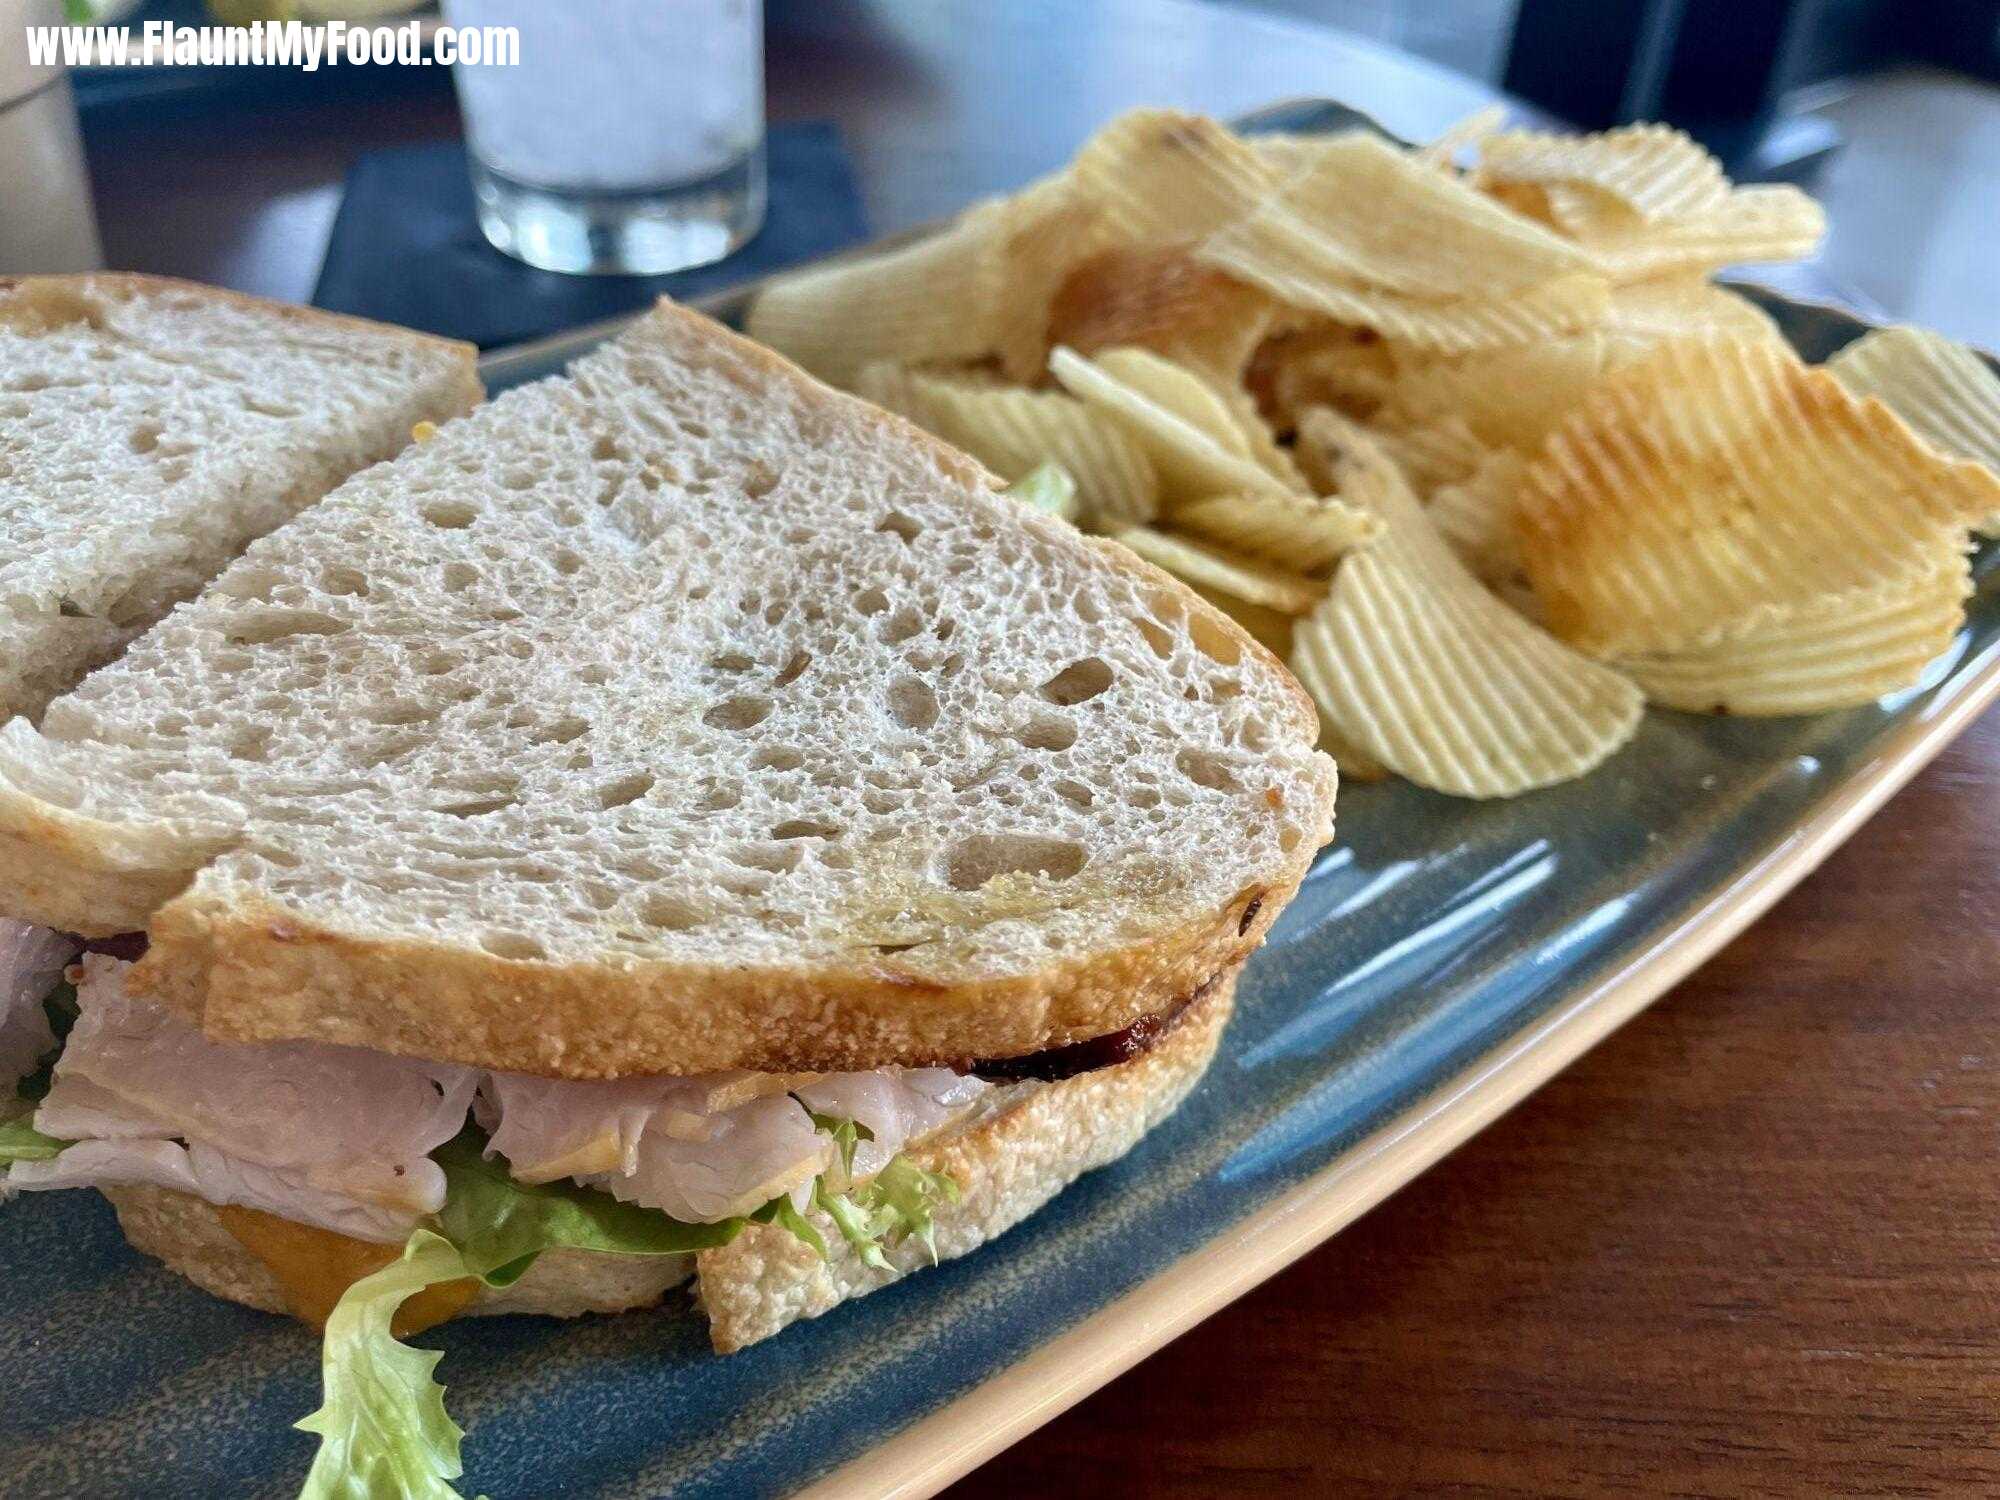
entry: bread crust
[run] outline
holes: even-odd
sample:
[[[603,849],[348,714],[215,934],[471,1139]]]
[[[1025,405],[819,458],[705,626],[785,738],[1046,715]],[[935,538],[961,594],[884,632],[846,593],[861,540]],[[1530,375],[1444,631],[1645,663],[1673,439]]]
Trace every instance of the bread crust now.
[[[441,1061],[575,1079],[747,1069],[761,1072],[835,1071],[1019,1056],[1123,1030],[1145,1015],[1166,1012],[1249,957],[1298,886],[1306,860],[1299,859],[1280,884],[1248,887],[1220,911],[1122,949],[1084,954],[1033,972],[945,985],[900,974],[887,965],[839,970],[760,968],[634,961],[625,967],[498,959],[482,952],[340,934],[261,903],[207,903],[193,890],[154,915],[149,948],[127,983],[186,1015],[217,1040],[240,1042],[310,1039]]]
[[[1135,1059],[1052,1084],[1017,1084],[995,1094],[997,1104],[908,1153],[922,1166],[950,1173],[960,1186],[962,1197],[937,1215],[936,1236],[940,1260],[967,1254],[1029,1216],[1082,1174],[1119,1158],[1178,1106],[1209,1066],[1232,1009],[1236,975],[1232,973],[1194,1003],[1156,1046]],[[895,1272],[872,1271],[853,1256],[829,1220],[812,1215],[830,1249],[826,1263],[786,1231],[752,1224],[731,1245],[690,1257],[632,1257],[563,1250],[547,1252],[511,1288],[482,1288],[468,1315],[520,1313],[560,1316],[627,1311],[656,1304],[692,1272],[717,1351],[727,1354],[890,1283],[929,1263],[921,1247],[906,1243],[889,1253]],[[287,1312],[282,1290],[273,1274],[226,1230],[211,1205],[191,1195],[153,1186],[105,1188],[130,1243],[214,1295],[268,1312]]]
[[[367,331],[374,336],[392,336],[410,344],[453,353],[462,364],[468,394],[467,407],[484,397],[477,373],[478,350],[475,345],[387,323],[263,297],[175,277],[144,273],[108,271],[49,275],[0,275],[0,303],[11,295],[47,287],[50,291],[108,289],[124,294],[170,291],[195,295],[204,300],[253,308],[303,325],[334,326]]]

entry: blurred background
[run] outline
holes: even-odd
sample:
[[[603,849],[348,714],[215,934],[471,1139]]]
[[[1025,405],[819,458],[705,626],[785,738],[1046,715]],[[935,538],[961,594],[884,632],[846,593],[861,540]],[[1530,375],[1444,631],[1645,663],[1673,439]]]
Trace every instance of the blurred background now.
[[[1825,200],[1834,228],[1819,262],[1783,276],[1788,291],[1844,299],[1870,315],[1916,320],[1989,347],[2000,345],[1991,251],[2000,204],[2000,0],[770,0],[763,10],[771,184],[769,221],[743,211],[720,247],[750,236],[722,265],[661,280],[568,276],[518,265],[482,240],[461,149],[462,118],[449,67],[79,67],[57,86],[18,77],[19,24],[0,35],[0,250],[21,262],[24,223],[55,224],[54,207],[25,207],[30,180],[46,182],[52,126],[23,146],[29,109],[47,117],[73,103],[96,239],[74,242],[112,267],[187,275],[261,293],[412,321],[494,345],[644,301],[657,289],[694,292],[932,218],[1060,165],[1091,129],[1124,107],[1158,102],[1229,116],[1299,94],[1341,98],[1408,136],[1423,136],[1493,99],[1511,100],[1522,116],[1594,127],[1657,118],[1691,129],[1741,178],[1797,180]],[[346,14],[382,7],[378,0],[224,0],[227,15]],[[93,0],[128,18],[211,19],[200,0]],[[673,101],[684,45],[659,44],[655,99]],[[617,157],[628,129],[609,117],[575,127]],[[0,0],[0,19],[55,12],[58,0]],[[605,0],[573,0],[564,13],[582,25]]]

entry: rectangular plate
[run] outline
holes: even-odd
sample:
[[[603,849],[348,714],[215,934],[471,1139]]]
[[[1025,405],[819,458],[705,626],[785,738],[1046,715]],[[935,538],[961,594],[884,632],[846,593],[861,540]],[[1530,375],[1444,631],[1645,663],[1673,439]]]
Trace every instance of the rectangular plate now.
[[[1784,894],[2000,693],[2000,594],[1989,544],[1966,628],[1918,687],[1865,709],[1811,719],[1747,720],[1650,712],[1635,742],[1588,779],[1500,803],[1462,803],[1395,782],[1341,791],[1338,844],[1323,856],[1243,979],[1237,1015],[1205,1084],[1125,1161],[1085,1179],[995,1245],[723,1360],[712,1355],[696,1316],[471,1320],[437,1330],[451,1409],[467,1429],[465,1494],[597,1496],[923,1496],[993,1454],[1307,1251],[1497,1116],[1663,992]],[[299,1326],[209,1298],[127,1248],[98,1195],[66,1192],[0,1211],[7,1316],[0,1324],[0,1493],[91,1496],[291,1494],[311,1449],[288,1425],[317,1404],[316,1340]],[[1822,359],[1865,327],[1837,310],[1760,296],[1804,355]],[[556,370],[609,328],[491,357],[483,368],[495,389]],[[1335,106],[1295,105],[1276,117],[1293,129],[1354,123]],[[734,295],[708,304],[720,316],[741,312]]]

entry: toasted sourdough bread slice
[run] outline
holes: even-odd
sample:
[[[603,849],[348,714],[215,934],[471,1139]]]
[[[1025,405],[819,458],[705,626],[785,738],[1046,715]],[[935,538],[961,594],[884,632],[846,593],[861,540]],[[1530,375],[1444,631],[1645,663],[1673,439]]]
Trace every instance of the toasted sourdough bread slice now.
[[[480,400],[472,346],[160,277],[97,275],[0,279],[0,719],[33,714],[221,570],[251,539],[274,528],[354,472],[401,450],[418,420],[445,420]]]
[[[938,1211],[935,1237],[940,1260],[968,1254],[1037,1211],[1082,1174],[1117,1160],[1176,1109],[1207,1069],[1232,1009],[1234,974],[1197,1000],[1154,1048],[1129,1061],[1048,1085],[1016,1084],[999,1093],[993,1108],[908,1153],[922,1167],[949,1172],[961,1188],[960,1200]],[[548,1251],[520,1280],[504,1290],[482,1288],[471,1314],[527,1313],[560,1316],[624,1311],[653,1304],[694,1270],[696,1303],[707,1313],[716,1350],[728,1354],[928,1265],[924,1249],[910,1241],[888,1252],[894,1272],[870,1270],[852,1254],[829,1219],[816,1212],[810,1216],[831,1250],[826,1263],[785,1231],[752,1225],[729,1246],[688,1257],[627,1257],[578,1251]],[[188,1194],[149,1186],[106,1189],[129,1242],[215,1295],[272,1312],[286,1311],[284,1292],[273,1273],[229,1233],[209,1204]]]
[[[314,1039],[554,1076],[860,1068],[1015,1055],[1116,1030],[1175,1005],[1253,949],[1330,831],[1334,778],[1307,698],[1271,654],[1165,574],[1006,497],[972,460],[695,315],[666,304],[560,379],[510,392],[342,489],[251,549],[206,592],[29,725],[0,728],[0,909],[91,934],[148,926],[153,944],[133,979],[226,1040]]]

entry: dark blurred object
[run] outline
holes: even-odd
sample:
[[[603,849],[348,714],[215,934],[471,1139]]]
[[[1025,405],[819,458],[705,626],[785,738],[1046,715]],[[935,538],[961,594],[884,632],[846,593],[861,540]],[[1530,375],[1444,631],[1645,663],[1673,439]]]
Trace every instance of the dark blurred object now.
[[[823,121],[773,126],[767,139],[770,206],[762,232],[725,261],[689,271],[654,277],[573,276],[537,270],[494,251],[479,232],[462,144],[447,143],[371,153],[354,164],[312,302],[326,309],[386,320],[491,348],[642,308],[664,293],[683,299],[830,253],[862,239],[867,229],[849,160],[836,127]]]
[[[1839,142],[1826,122],[1786,115],[1786,99],[1805,87],[1918,60],[1993,77],[2000,71],[2000,0],[1521,0],[1504,80],[1505,88],[1580,126],[1596,129],[1647,118],[1680,125],[1715,151],[1732,175],[1748,179],[1808,181]]]

